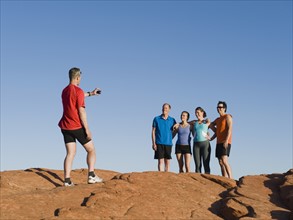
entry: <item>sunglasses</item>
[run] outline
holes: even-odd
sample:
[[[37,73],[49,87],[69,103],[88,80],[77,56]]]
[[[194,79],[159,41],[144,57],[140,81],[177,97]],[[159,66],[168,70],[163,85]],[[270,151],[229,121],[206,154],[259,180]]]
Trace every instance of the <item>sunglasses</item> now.
[[[225,108],[222,106],[217,106],[217,108]]]

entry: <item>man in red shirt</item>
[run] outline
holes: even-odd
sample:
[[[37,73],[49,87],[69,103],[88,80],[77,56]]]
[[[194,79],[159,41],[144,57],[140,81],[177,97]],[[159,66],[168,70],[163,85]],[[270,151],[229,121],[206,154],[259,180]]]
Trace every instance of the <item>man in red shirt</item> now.
[[[97,88],[91,92],[84,93],[83,91],[79,86],[81,79],[81,73],[80,69],[74,67],[69,70],[69,76],[70,82],[68,86],[64,88],[62,93],[63,115],[58,125],[61,129],[64,139],[67,154],[64,161],[64,179],[65,177],[64,186],[72,186],[74,185],[70,178],[70,173],[72,168],[72,164],[74,157],[76,153],[76,138],[83,146],[87,152],[87,162],[89,174],[88,177],[88,183],[93,183],[102,182],[103,180],[97,176],[94,172],[94,168],[96,157],[95,148],[92,139],[92,135],[88,126],[84,99],[89,96],[98,95],[100,94],[101,90]]]

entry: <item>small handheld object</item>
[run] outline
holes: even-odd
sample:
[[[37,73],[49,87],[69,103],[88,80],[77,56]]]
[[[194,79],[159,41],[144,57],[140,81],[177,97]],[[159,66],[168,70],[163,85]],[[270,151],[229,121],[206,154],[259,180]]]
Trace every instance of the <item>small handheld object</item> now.
[[[97,90],[96,93],[97,94],[101,94],[101,90]]]

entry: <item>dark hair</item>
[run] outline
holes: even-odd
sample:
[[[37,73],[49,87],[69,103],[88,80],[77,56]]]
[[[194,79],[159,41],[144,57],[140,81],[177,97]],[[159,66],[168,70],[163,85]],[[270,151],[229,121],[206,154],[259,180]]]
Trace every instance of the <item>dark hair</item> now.
[[[190,116],[189,112],[185,111],[182,111],[181,116],[182,118],[182,114],[185,113],[187,114],[187,121],[188,121]]]
[[[220,101],[219,100],[218,105],[221,104],[223,104],[224,109],[225,107],[225,113],[227,110],[227,105],[225,101]]]
[[[162,107],[162,110],[166,104],[167,105],[169,106],[169,109],[171,109],[171,105],[168,103],[164,103]]]
[[[203,116],[204,118],[208,116],[207,115],[204,109],[200,107],[198,107],[194,110],[197,111],[198,110],[202,112],[203,112]]]

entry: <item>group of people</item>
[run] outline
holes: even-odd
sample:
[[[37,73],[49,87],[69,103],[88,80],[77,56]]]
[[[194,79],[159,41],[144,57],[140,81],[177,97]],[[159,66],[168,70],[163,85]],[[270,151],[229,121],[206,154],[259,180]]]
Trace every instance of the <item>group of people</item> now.
[[[176,144],[176,155],[179,165],[179,171],[183,173],[184,160],[186,172],[190,172],[191,143],[191,133],[193,137],[193,153],[196,166],[196,172],[201,172],[202,160],[203,162],[205,173],[210,173],[209,161],[211,149],[209,141],[217,137],[216,157],[218,157],[222,172],[222,175],[227,177],[232,178],[232,174],[228,162],[228,158],[231,146],[232,128],[232,115],[226,114],[227,106],[225,102],[219,102],[217,107],[220,117],[211,123],[206,117],[205,111],[201,107],[196,108],[195,113],[198,120],[189,121],[189,112],[183,111],[181,115],[181,123],[176,123],[175,119],[169,116],[169,112],[171,108],[170,104],[164,103],[161,115],[154,118],[153,122],[152,137],[152,146],[155,153],[155,159],[158,159],[158,171],[169,171],[172,148],[172,141],[175,135],[179,135]],[[70,177],[74,157],[76,153],[76,139],[84,147],[87,152],[88,178],[88,183],[90,184],[102,182],[104,180],[95,174],[94,169],[96,158],[95,148],[92,139],[92,135],[88,125],[85,107],[85,97],[100,95],[101,90],[97,88],[90,92],[84,92],[79,86],[81,81],[82,73],[79,68],[74,67],[69,70],[69,84],[63,89],[62,93],[63,115],[58,124],[63,135],[66,151],[66,156],[64,160],[64,186],[72,186],[74,185]],[[214,131],[214,135],[210,138],[208,130],[209,128]]]
[[[209,142],[217,138],[216,150],[215,150],[221,170],[222,176],[232,178],[232,173],[231,168],[228,162],[228,158],[230,154],[232,137],[232,116],[226,113],[227,109],[227,104],[223,101],[219,101],[217,105],[217,110],[220,116],[212,122],[208,119],[205,110],[198,106],[195,111],[196,120],[189,121],[190,115],[186,110],[181,113],[181,122],[177,124],[175,119],[168,115],[171,109],[171,105],[167,103],[163,104],[162,109],[162,114],[153,119],[152,132],[152,147],[155,153],[154,158],[158,160],[158,171],[169,171],[172,148],[172,140],[177,134],[178,138],[177,137],[175,152],[179,167],[179,172],[184,172],[184,166],[186,172],[190,172],[190,164],[192,152],[195,163],[195,173],[201,173],[203,163],[205,173],[210,174],[210,164],[211,146]],[[207,129],[211,129],[214,133],[212,137]],[[193,136],[193,151],[191,151],[191,140]]]

